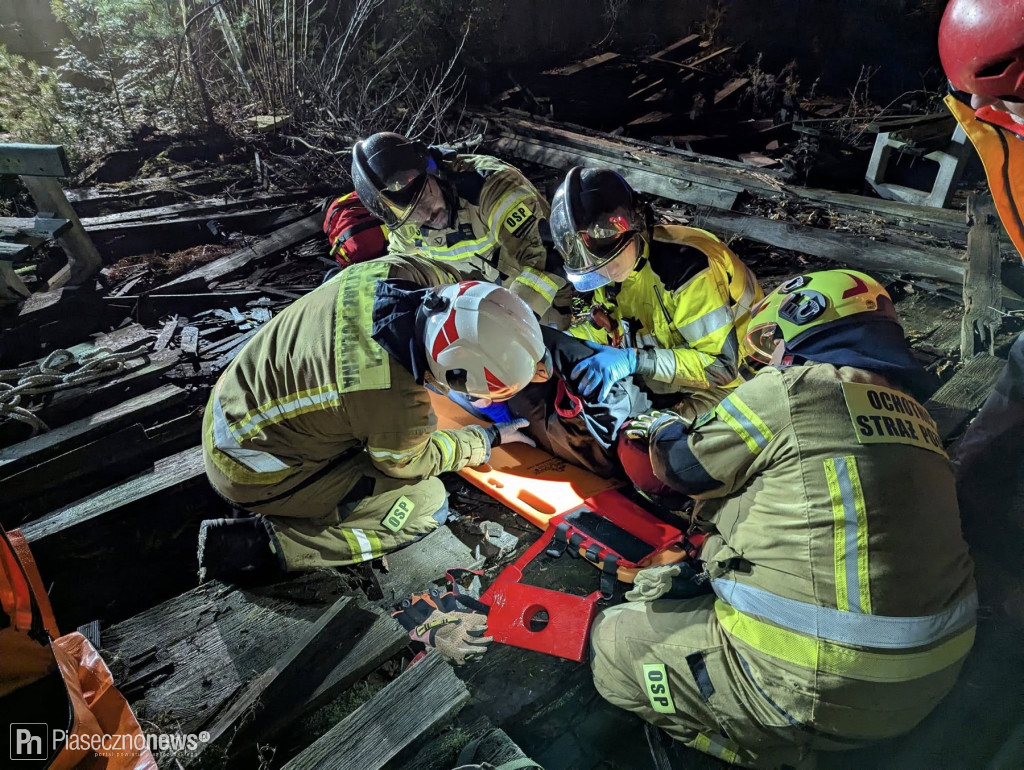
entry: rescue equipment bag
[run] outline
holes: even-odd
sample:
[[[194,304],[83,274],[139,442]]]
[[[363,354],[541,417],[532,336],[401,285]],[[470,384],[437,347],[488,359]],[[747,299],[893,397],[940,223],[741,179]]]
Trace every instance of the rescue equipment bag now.
[[[362,203],[354,191],[332,201],[327,208],[323,228],[331,245],[331,254],[342,268],[354,264],[371,260],[387,253],[388,241],[388,230],[381,220],[375,217]]]

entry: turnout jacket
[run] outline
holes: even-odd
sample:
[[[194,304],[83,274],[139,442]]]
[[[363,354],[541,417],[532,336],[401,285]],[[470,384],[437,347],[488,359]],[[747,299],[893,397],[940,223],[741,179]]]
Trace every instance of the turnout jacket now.
[[[558,291],[566,285],[565,278],[558,276],[560,261],[552,257],[542,241],[539,224],[549,218],[550,210],[546,201],[519,170],[491,156],[447,153],[441,159],[442,177],[454,190],[458,200],[447,202],[455,208],[455,214],[446,230],[432,230],[409,223],[390,232],[389,249],[392,254],[416,255],[447,263],[462,274],[464,278],[500,283],[523,300],[539,317],[549,309]]]
[[[730,249],[711,233],[695,228],[671,225],[654,227],[652,239],[638,269],[619,285],[599,288],[594,293],[595,311],[607,313],[612,329],[598,328],[592,320],[576,324],[569,331],[575,336],[618,347],[636,347],[650,352],[654,362],[650,373],[640,369],[648,388],[655,393],[671,393],[686,389],[738,386],[742,341],[745,336],[751,308],[764,296],[752,272]]]
[[[974,145],[983,163],[995,206],[1007,233],[1020,255],[1024,260],[1024,126],[1020,127],[1020,134],[996,122],[1004,120],[1009,127],[1011,119],[1006,114],[990,109],[979,111],[983,116],[987,115],[991,120],[981,117],[968,105],[950,94],[945,97],[945,102]]]
[[[689,430],[673,422],[656,431],[649,450],[656,475],[668,484],[699,499],[698,520],[710,534],[701,552],[714,592],[716,618],[754,684],[772,703],[782,719],[825,735],[867,740],[897,734],[915,726],[950,689],[974,639],[977,602],[971,558],[961,532],[953,474],[933,420],[919,403],[878,376],[861,369],[813,364],[767,369],[739,387]]]
[[[348,267],[327,283],[292,304],[260,330],[220,376],[207,406],[204,422],[204,455],[231,483],[231,488],[218,490],[236,503],[258,503],[284,494],[335,463],[365,451],[379,471],[396,478],[420,479],[484,462],[490,449],[481,429],[438,430],[427,390],[407,366],[385,351],[373,336],[373,314],[381,279],[402,279],[422,288],[454,283],[457,275],[427,260],[389,256]]]

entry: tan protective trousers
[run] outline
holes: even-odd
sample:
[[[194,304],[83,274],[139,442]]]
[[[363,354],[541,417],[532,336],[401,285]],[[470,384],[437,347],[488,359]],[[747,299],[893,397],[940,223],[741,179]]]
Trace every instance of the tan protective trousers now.
[[[832,746],[814,746],[814,736],[790,723],[744,673],[739,657],[728,643],[713,610],[715,597],[710,595],[686,600],[659,600],[652,602],[632,602],[610,608],[597,617],[591,635],[593,676],[597,691],[611,704],[633,712],[688,746],[733,764],[751,767],[813,766],[813,748],[836,748]],[[667,698],[657,686],[666,684]]]
[[[343,566],[371,560],[416,540],[438,527],[446,510],[447,496],[443,483],[435,477],[417,481],[390,477],[376,469],[364,452],[282,498],[262,504],[234,501],[241,507],[266,517],[272,528],[279,557],[288,572],[315,568]],[[224,477],[213,463],[206,462],[206,470],[211,482],[221,495],[232,501],[231,491],[240,489]]]

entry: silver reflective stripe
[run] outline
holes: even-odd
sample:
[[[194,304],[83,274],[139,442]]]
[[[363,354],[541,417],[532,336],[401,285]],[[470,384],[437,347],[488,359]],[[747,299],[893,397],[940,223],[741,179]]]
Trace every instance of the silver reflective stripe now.
[[[364,530],[356,528],[349,529],[359,546],[360,550],[360,559],[357,561],[371,561],[374,557],[374,550],[371,542],[364,531]]]
[[[220,400],[215,396],[213,400],[213,429],[214,447],[245,467],[257,473],[268,473],[286,470],[290,467],[278,458],[268,453],[257,450],[241,448],[240,443],[230,431]]]
[[[457,245],[450,248],[444,248],[424,247],[428,256],[435,258],[448,260],[461,258],[465,255],[469,255],[490,250],[494,246],[496,241],[492,236],[489,235],[483,238],[474,240],[462,245]]]
[[[728,413],[746,431],[756,444],[761,451],[768,445],[769,439],[742,412],[731,399],[733,397],[728,397],[720,403],[719,407]]]
[[[942,613],[930,616],[894,617],[845,612],[778,596],[761,589],[716,577],[711,581],[716,595],[724,602],[743,613],[760,617],[786,629],[842,644],[881,649],[910,649],[938,642],[974,624],[978,604],[977,595],[973,593]]]
[[[847,599],[847,605],[850,611],[859,613],[863,612],[861,602],[858,566],[859,551],[858,546],[858,515],[848,468],[845,457],[834,458],[834,465],[842,502],[844,525],[843,537],[845,544],[844,560],[846,573],[845,579]]]
[[[336,401],[339,397],[338,391],[333,388],[326,391],[310,395],[297,395],[287,401],[251,415],[244,422],[240,422],[230,428],[231,432],[241,441],[243,437],[256,434],[268,423],[276,420],[280,417],[285,418],[290,414],[304,408],[320,405],[326,402]]]
[[[691,343],[704,338],[721,328],[731,323],[733,319],[732,313],[728,307],[723,306],[705,314],[677,329],[687,341]]]

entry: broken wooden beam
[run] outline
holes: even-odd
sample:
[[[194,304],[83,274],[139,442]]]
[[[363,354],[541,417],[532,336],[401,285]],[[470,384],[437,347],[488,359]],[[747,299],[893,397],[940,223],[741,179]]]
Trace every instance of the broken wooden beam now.
[[[924,405],[937,424],[939,434],[943,441],[947,441],[958,433],[970,420],[991,392],[996,380],[1006,364],[1005,360],[986,353],[982,353],[967,361],[963,366],[952,378],[936,391]]]
[[[327,570],[297,574],[277,583],[245,589],[215,581],[189,587],[103,630],[104,649],[126,665],[117,683],[146,674],[147,670],[169,667],[170,671],[162,680],[133,693],[136,708],[143,707],[149,717],[160,715],[172,721],[184,733],[198,733],[229,705],[231,698],[239,694],[256,675],[271,668],[289,646],[310,629],[337,600],[351,589],[339,573]]]
[[[257,243],[207,264],[153,289],[150,294],[160,294],[175,293],[179,285],[200,280],[208,282],[219,280],[252,264],[276,255],[284,250],[316,236],[322,233],[323,213],[319,211],[276,231]]]
[[[256,740],[266,741],[266,721],[286,724],[295,718],[315,682],[320,679],[371,624],[374,616],[359,609],[356,599],[351,596],[341,596],[308,628],[298,635],[277,659],[259,675],[247,683],[243,689],[224,709],[211,715],[214,720],[201,728],[210,735],[190,759],[191,764],[205,754],[216,757],[248,752],[256,756]]]
[[[707,186],[736,193],[744,192],[771,197],[791,198],[848,211],[871,213],[901,227],[918,228],[966,244],[967,226],[960,212],[788,184],[784,177],[774,172],[744,168],[742,163],[728,161],[651,143],[589,131],[585,134],[566,126],[536,119],[528,121],[502,113],[477,113],[480,118],[487,121],[488,138],[495,147],[510,155],[565,170],[575,165],[608,166],[622,173],[627,170],[669,178],[659,189],[640,190],[688,203],[686,198],[665,194],[674,190],[682,194],[693,187]],[[729,199],[722,195],[719,199],[725,203]]]
[[[345,770],[356,767],[367,770],[380,768],[419,736],[455,715],[469,698],[469,692],[450,666],[438,652],[430,652],[427,656],[409,668],[366,703],[336,725],[326,734],[286,764],[284,770],[303,770],[314,767],[320,770]]]
[[[994,354],[995,337],[1002,323],[1001,270],[1001,259],[999,247],[999,219],[991,193],[980,196],[969,196],[967,207],[967,215],[971,225],[968,235],[967,252],[967,263],[963,286],[964,313],[961,330],[961,359],[965,361],[984,348],[990,354]]]

